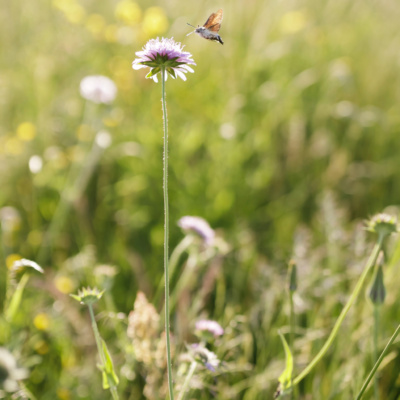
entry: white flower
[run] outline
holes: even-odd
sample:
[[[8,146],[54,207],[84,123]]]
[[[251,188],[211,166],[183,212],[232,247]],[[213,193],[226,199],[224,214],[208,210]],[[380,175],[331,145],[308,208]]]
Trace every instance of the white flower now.
[[[117,92],[117,88],[114,82],[109,78],[104,76],[98,75],[94,75],[92,76],[88,76],[82,79],[80,83],[80,92],[81,96],[87,100],[97,103],[102,103],[107,104],[111,103],[115,99]]]
[[[6,348],[0,347],[0,372],[1,370],[0,379],[0,387],[4,388],[5,392],[13,392],[17,391],[19,387],[18,382],[20,380],[27,378],[28,374],[26,369],[20,368],[17,367],[17,363],[14,357]]]

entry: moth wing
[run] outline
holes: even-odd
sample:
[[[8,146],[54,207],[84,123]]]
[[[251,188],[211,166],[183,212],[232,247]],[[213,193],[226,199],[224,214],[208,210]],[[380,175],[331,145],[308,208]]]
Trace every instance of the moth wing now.
[[[204,28],[214,32],[218,32],[220,29],[223,16],[223,10],[219,9],[216,13],[212,13],[209,17],[204,25]]]

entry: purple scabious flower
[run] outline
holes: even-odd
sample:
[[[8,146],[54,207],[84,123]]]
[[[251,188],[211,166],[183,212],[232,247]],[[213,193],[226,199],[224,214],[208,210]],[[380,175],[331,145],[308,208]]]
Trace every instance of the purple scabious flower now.
[[[220,336],[224,334],[224,330],[218,322],[211,320],[200,320],[196,322],[195,326],[196,330],[201,331],[205,331],[209,332],[214,335],[214,337]]]
[[[178,76],[185,81],[186,79],[185,73],[194,71],[188,64],[196,65],[192,58],[191,53],[183,51],[183,47],[180,42],[176,42],[172,39],[164,38],[160,39],[158,38],[149,40],[143,48],[143,50],[135,53],[137,57],[132,64],[132,68],[137,70],[143,68],[149,67],[150,71],[146,76],[146,78],[151,78],[156,82],[158,82],[157,75],[164,67],[167,73],[165,77],[167,78],[168,74],[174,79]]]
[[[220,360],[218,358],[216,354],[206,348],[203,344],[199,343],[194,343],[188,348],[190,352],[196,361],[203,363],[206,368],[212,372],[216,372],[216,371],[220,364]]]
[[[214,240],[215,236],[215,232],[210,226],[207,221],[200,217],[194,216],[184,216],[178,221],[178,225],[183,231],[196,233],[198,235],[204,240],[206,244],[210,245]]]

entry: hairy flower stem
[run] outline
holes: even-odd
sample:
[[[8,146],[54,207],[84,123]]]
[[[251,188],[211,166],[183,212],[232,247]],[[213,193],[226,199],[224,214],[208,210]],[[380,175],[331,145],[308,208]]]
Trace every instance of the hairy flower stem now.
[[[295,321],[294,304],[293,297],[293,293],[290,289],[289,292],[289,296],[290,316],[290,325],[289,346],[292,353],[293,355],[294,353],[294,339]],[[294,390],[292,390],[291,393],[290,398],[293,400],[295,396]]]
[[[168,126],[166,102],[165,90],[166,70],[164,65],[161,68],[162,92],[163,127],[164,129],[164,143],[163,166],[163,182],[164,204],[164,266],[165,288],[165,323],[166,339],[167,361],[168,378],[169,396],[170,400],[174,400],[172,376],[172,364],[170,346],[170,326],[169,303],[169,256],[168,252],[169,236],[169,213],[168,190]]]
[[[339,316],[332,330],[332,331],[324,345],[318,353],[310,363],[297,377],[293,379],[293,386],[297,385],[302,379],[308,375],[315,366],[322,358],[325,354],[333,342],[346,315],[354,302],[358,296],[362,288],[368,274],[375,264],[379,253],[381,249],[384,236],[383,235],[379,235],[377,242],[374,247],[365,267],[363,272],[358,281],[351,295]]]
[[[373,362],[376,363],[378,359],[378,338],[379,330],[380,310],[380,306],[375,304],[374,305],[374,310],[373,308],[374,314],[373,339]],[[379,400],[379,393],[378,378],[375,374],[374,383],[374,392],[375,400]]]

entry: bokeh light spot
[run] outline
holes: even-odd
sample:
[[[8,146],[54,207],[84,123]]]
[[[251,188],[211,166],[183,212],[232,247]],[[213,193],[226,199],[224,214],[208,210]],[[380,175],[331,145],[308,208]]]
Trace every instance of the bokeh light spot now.
[[[72,281],[69,277],[63,276],[57,276],[54,281],[54,283],[56,287],[61,293],[68,294],[74,291],[74,285]]]
[[[167,18],[163,9],[159,7],[151,7],[146,10],[144,17],[143,24],[143,30],[147,35],[152,36],[164,33],[168,28],[168,22]]]
[[[30,141],[34,139],[36,135],[36,128],[34,124],[30,122],[22,122],[17,128],[17,137],[23,141]]]
[[[142,11],[137,3],[130,0],[121,0],[117,5],[115,10],[115,14],[116,18],[129,25],[135,25],[140,22],[142,15]]]
[[[303,29],[307,23],[307,19],[305,14],[301,11],[297,10],[298,11],[292,11],[287,13],[282,17],[281,22],[281,28],[284,33],[292,34],[297,32]]]
[[[39,330],[45,331],[48,330],[48,329],[50,325],[50,320],[47,314],[43,313],[38,313],[34,318],[33,322],[35,327]]]

